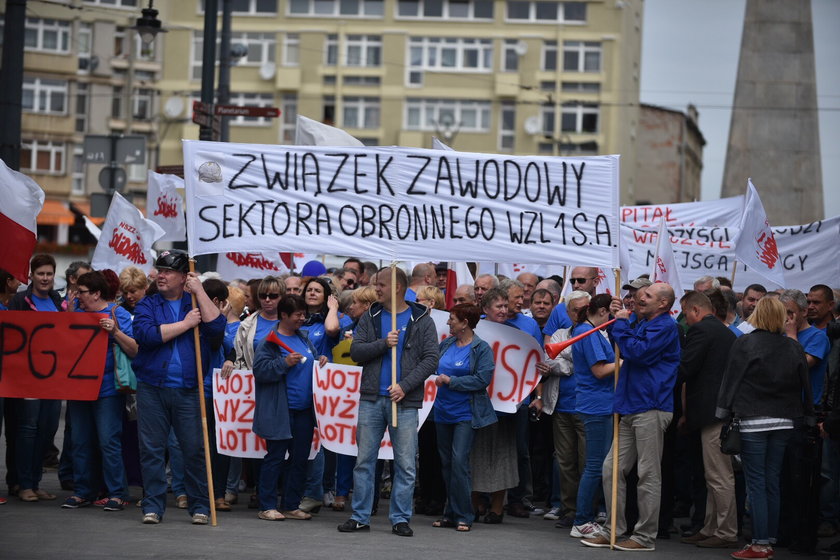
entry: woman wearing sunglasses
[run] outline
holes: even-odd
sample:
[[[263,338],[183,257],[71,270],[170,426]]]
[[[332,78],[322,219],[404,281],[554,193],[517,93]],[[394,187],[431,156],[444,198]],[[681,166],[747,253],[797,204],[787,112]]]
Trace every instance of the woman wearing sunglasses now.
[[[279,279],[273,276],[267,276],[260,281],[257,291],[257,295],[259,302],[259,311],[249,316],[240,323],[234,343],[235,358],[230,354],[225,365],[229,368],[223,368],[223,376],[235,367],[237,369],[252,369],[255,350],[259,343],[276,327],[278,320],[277,308],[280,299],[285,293],[285,286]]]

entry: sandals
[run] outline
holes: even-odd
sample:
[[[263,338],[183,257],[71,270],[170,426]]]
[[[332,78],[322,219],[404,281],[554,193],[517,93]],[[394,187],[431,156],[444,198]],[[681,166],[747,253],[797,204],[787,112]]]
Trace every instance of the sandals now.
[[[286,517],[276,509],[271,510],[264,510],[259,512],[258,515],[259,519],[267,520],[272,521],[282,521],[286,519]]]
[[[21,501],[28,502],[37,502],[39,499],[37,495],[34,490],[30,489],[23,489],[18,492],[18,496]]]
[[[468,524],[464,522],[459,522],[455,528],[456,532],[470,532],[472,527]]]
[[[303,511],[299,509],[294,510],[282,512],[286,519],[297,520],[311,520],[312,515]]]
[[[457,526],[455,522],[449,519],[443,518],[437,520],[432,523],[432,527],[439,528],[454,528]]]
[[[53,494],[49,493],[42,489],[38,489],[34,491],[38,499],[39,500],[43,500],[47,501],[56,500],[57,496]]]
[[[346,498],[343,496],[336,496],[334,502],[330,506],[333,511],[338,511],[340,512],[345,510],[346,502]]]

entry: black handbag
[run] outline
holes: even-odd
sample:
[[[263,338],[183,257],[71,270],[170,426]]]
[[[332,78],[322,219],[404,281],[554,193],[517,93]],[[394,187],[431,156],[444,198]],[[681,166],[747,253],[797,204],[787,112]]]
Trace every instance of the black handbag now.
[[[736,417],[732,417],[728,423],[724,423],[721,428],[720,437],[720,449],[722,453],[729,455],[735,455],[741,452],[740,418]]]

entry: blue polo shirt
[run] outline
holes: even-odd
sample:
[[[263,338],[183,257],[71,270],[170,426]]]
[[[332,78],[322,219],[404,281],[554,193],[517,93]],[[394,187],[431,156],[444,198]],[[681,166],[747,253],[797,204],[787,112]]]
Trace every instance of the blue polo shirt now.
[[[253,347],[255,353],[258,346],[268,335],[271,331],[275,329],[278,322],[278,320],[271,320],[263,318],[260,314],[257,316]]]
[[[164,386],[170,388],[185,388],[183,367],[181,362],[179,345],[180,341],[180,335],[171,340],[173,347],[173,351],[167,366],[167,377]],[[182,320],[181,313],[183,299],[165,300],[168,318],[169,323],[175,323]]]
[[[624,360],[618,380],[614,403],[614,412],[621,414],[634,414],[656,409],[666,412],[674,412],[674,398],[673,391],[680,359],[679,327],[667,312],[650,320],[641,319],[634,327],[627,319],[618,319],[611,327],[611,335],[618,345],[621,355]]]
[[[438,388],[434,405],[435,423],[453,424],[463,421],[468,421],[472,419],[470,404],[470,396],[468,392],[451,390],[449,386],[444,384]],[[437,372],[453,378],[471,374],[471,346],[458,347],[454,342],[440,358]]]
[[[531,317],[526,316],[521,313],[517,313],[513,318],[506,320],[504,324],[514,327],[534,337],[541,348],[543,344],[543,336],[536,321]]]
[[[307,358],[305,363],[299,363],[286,371],[286,381],[288,404],[289,410],[304,410],[313,407],[312,386],[312,376],[315,357],[306,342],[296,335],[287,336],[277,332],[278,337],[295,352],[301,354]],[[284,357],[289,354],[284,348],[281,352]]]
[[[557,330],[571,327],[572,323],[568,315],[565,304],[561,302],[553,309],[543,329],[543,334],[549,336],[553,335]]]
[[[615,359],[614,351],[609,341],[601,334],[592,334],[572,345],[572,351],[574,366],[574,376],[576,379],[576,412],[581,414],[598,415],[610,415],[613,411],[614,389],[614,377],[610,376],[600,379],[594,376],[591,369],[597,362],[613,363]],[[590,323],[582,323],[573,330],[573,337],[595,329]]]
[[[406,310],[397,314],[397,328],[399,335],[397,350],[397,360],[396,369],[398,382],[401,376],[401,358],[405,341],[405,337],[406,329],[411,317],[411,309],[409,306]],[[380,379],[379,396],[389,396],[388,387],[391,387],[392,352],[390,347],[383,356],[380,374]],[[391,332],[391,313],[383,309],[380,314],[380,327],[384,337],[387,337],[387,333]]]
[[[819,404],[822,399],[827,367],[827,358],[830,348],[830,343],[826,333],[814,326],[809,327],[797,333],[798,340],[806,353],[820,360],[815,366],[809,368],[809,375],[813,399],[814,404]]]

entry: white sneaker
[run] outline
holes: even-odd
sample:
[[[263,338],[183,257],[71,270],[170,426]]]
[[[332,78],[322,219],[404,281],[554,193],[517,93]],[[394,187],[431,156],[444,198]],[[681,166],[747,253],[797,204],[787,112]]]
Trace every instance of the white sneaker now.
[[[546,520],[559,520],[563,509],[559,507],[553,507],[547,512],[542,516]]]
[[[192,525],[206,525],[209,523],[209,519],[208,515],[201,513],[195,513],[192,517]]]
[[[597,523],[589,522],[582,525],[573,525],[569,535],[573,538],[586,538],[593,537],[600,533],[601,527]]]

